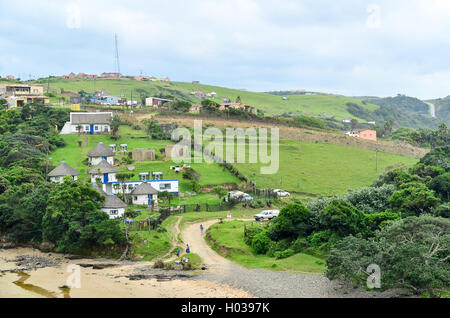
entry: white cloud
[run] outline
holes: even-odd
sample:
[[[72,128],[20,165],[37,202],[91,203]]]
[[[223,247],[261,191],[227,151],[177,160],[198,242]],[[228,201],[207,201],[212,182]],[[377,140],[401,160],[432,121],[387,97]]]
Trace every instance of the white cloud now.
[[[18,31],[13,35],[0,31],[0,44],[4,52],[11,49],[18,58],[28,61],[24,66],[40,73],[77,71],[96,72],[113,69],[114,33],[118,32],[122,71],[134,75],[142,71],[151,74],[168,75],[175,79],[206,79],[217,84],[257,90],[307,87],[358,95],[386,95],[398,91],[417,96],[441,96],[450,94],[448,71],[450,67],[449,55],[450,45],[450,0],[370,0],[366,1],[286,0],[226,0],[158,1],[130,0],[126,3],[116,0],[75,0],[67,1],[51,0],[40,3],[37,9],[35,1],[24,0],[20,3],[0,3],[0,9],[5,17],[0,23],[0,30],[9,28]],[[13,73],[22,66],[0,62],[0,67]]]

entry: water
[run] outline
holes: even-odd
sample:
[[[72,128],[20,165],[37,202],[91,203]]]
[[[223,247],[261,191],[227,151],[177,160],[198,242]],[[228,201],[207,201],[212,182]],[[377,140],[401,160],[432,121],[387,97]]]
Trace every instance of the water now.
[[[43,296],[47,298],[58,298],[59,294],[31,284],[24,283],[30,278],[30,275],[24,272],[20,272],[16,273],[19,277],[20,278],[12,283],[21,288],[41,296]],[[70,298],[70,288],[66,287],[59,287],[61,293],[64,298]]]

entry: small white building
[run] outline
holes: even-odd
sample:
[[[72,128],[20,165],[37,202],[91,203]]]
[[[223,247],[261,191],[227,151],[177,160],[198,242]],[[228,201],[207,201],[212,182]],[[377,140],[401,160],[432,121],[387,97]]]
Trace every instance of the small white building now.
[[[110,165],[114,165],[114,158],[115,154],[111,149],[111,148],[106,146],[103,142],[99,142],[87,155],[89,164],[93,166],[97,165],[101,162],[103,161],[107,161]]]
[[[113,112],[70,112],[70,121],[66,122],[60,134],[77,134],[81,133],[88,134],[105,134],[110,132],[110,124],[112,120],[113,116]]]
[[[127,204],[115,195],[109,195],[106,193],[100,188],[96,186],[93,187],[105,197],[104,203],[103,201],[101,210],[107,214],[108,214],[109,218],[112,219],[119,217],[123,217],[123,214],[124,216],[126,210]]]
[[[170,192],[174,197],[179,195],[179,179],[173,179],[171,180],[153,180],[145,181],[141,180],[135,181],[125,181],[125,193],[129,194],[140,185],[143,183],[147,183],[151,184],[153,188],[160,192],[165,191]],[[103,189],[109,189],[105,192],[115,194],[122,193],[122,183],[118,182],[105,183],[103,185]],[[111,191],[108,190],[111,189]]]
[[[63,160],[60,165],[59,165],[54,169],[50,172],[48,174],[49,178],[50,176],[50,181],[58,183],[63,183],[63,180],[64,176],[72,176],[73,180],[77,180],[80,173],[79,171],[73,168],[69,165]]]
[[[97,184],[97,179],[101,179],[102,188],[107,194],[113,193],[112,184],[113,183],[117,182],[116,174],[120,171],[114,167],[106,160],[102,160],[99,164],[91,167],[91,169],[87,169],[91,179],[91,183]]]
[[[130,193],[132,197],[132,201],[133,205],[144,205],[148,206],[157,205],[158,190],[155,189],[151,184],[146,182],[143,182],[139,185]]]
[[[124,216],[127,205],[126,203],[125,203],[115,195],[106,195],[105,197],[105,201],[103,202],[101,210],[108,214],[111,220],[112,219],[119,217],[123,217],[123,214]]]

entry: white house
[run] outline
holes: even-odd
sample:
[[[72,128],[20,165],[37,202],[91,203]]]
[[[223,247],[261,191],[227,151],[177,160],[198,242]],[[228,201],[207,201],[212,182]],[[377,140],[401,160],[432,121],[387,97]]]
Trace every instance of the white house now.
[[[133,205],[146,205],[148,206],[157,205],[157,201],[158,191],[151,184],[146,182],[143,182],[139,185],[130,193],[132,197],[132,201]]]
[[[103,202],[101,210],[108,214],[111,220],[112,219],[118,217],[122,217],[124,216],[127,205],[126,203],[125,203],[115,195],[106,195],[105,197],[105,201]]]
[[[106,146],[103,142],[99,142],[87,155],[89,164],[93,166],[97,165],[101,162],[103,161],[107,161],[110,165],[114,165],[114,157],[115,153],[111,150],[111,148]]]
[[[112,120],[113,114],[112,112],[70,112],[70,122],[66,122],[60,134],[73,134],[77,133],[94,134],[104,134],[110,132],[110,124]]]
[[[126,203],[125,203],[119,198],[115,195],[109,195],[106,193],[100,188],[96,186],[93,187],[102,194],[105,198],[104,203],[103,201],[101,210],[106,213],[107,213],[110,219],[113,219],[119,217],[123,217],[123,214],[124,216],[127,205]]]
[[[91,178],[91,182],[97,184],[97,179],[101,180],[102,187],[104,191],[109,194],[113,192],[112,189],[112,183],[117,182],[116,174],[120,171],[114,167],[106,160],[101,160],[98,164],[91,167],[92,168],[87,170]]]
[[[60,165],[59,165],[49,173],[48,174],[49,178],[50,176],[50,181],[58,183],[63,183],[63,178],[68,175],[72,176],[73,180],[77,180],[80,173],[79,171],[73,168],[69,165],[63,160]]]
[[[171,180],[150,180],[128,181],[125,182],[125,193],[129,194],[136,188],[143,183],[149,183],[155,189],[160,192],[165,191],[169,192],[174,196],[178,196],[179,192],[179,179],[173,179]],[[108,189],[107,193],[117,194],[122,192],[122,187],[121,183],[117,181],[118,182],[113,182],[102,185],[106,189]],[[108,190],[111,189],[111,191]]]

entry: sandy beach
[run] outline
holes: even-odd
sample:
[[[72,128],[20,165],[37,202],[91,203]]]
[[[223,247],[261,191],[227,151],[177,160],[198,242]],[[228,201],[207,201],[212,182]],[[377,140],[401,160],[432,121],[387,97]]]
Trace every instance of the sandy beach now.
[[[30,248],[18,248],[16,249],[0,250],[0,297],[41,297],[62,298],[66,297],[77,298],[81,297],[96,298],[112,298],[137,297],[154,298],[231,297],[252,297],[249,293],[212,282],[186,278],[182,279],[151,279],[131,280],[128,276],[138,271],[144,271],[151,270],[151,262],[131,262],[119,263],[113,260],[99,259],[86,259],[68,260],[64,255],[52,253],[44,253]],[[70,266],[79,264],[118,264],[115,266],[102,269],[93,269],[93,267],[80,267],[80,288],[62,288],[73,273],[67,271]],[[23,257],[45,259],[56,265],[23,271],[18,267],[16,259]],[[191,272],[187,272],[185,276],[196,276]]]

